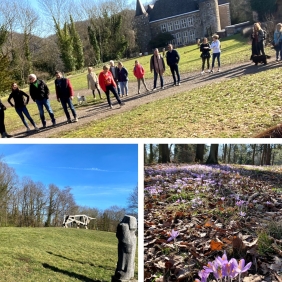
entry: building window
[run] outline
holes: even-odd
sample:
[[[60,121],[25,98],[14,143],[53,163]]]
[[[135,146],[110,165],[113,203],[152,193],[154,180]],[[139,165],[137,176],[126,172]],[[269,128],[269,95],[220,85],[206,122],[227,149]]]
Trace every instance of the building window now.
[[[175,21],[175,30],[181,29],[180,28],[180,26],[179,21]]]
[[[194,18],[191,17],[187,18],[188,27],[189,26],[193,26],[194,25],[193,20],[193,19]]]
[[[173,31],[173,23],[171,22],[167,24],[167,30],[169,31]]]
[[[166,32],[167,31],[167,27],[166,24],[162,24],[161,26],[161,30],[162,32]]]
[[[186,28],[187,26],[187,20],[185,19],[181,19],[181,28]]]
[[[184,31],[183,34],[183,44],[188,44],[188,31]]]
[[[178,33],[175,35],[176,39],[176,43],[177,45],[181,45],[182,43],[181,33]]]
[[[194,30],[190,30],[189,33],[189,41],[191,42],[195,42],[195,31]]]

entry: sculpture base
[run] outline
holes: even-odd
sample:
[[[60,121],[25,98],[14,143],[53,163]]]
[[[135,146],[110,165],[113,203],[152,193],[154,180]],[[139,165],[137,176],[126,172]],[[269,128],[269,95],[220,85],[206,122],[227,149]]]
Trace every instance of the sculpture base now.
[[[139,282],[137,280],[133,278],[129,279],[121,279],[117,278],[114,276],[112,276],[112,278],[111,282]]]

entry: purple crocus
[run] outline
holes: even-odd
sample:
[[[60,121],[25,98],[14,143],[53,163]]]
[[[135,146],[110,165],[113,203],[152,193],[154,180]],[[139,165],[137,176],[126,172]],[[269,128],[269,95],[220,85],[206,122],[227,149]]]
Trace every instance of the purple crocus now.
[[[246,260],[242,259],[239,261],[239,265],[238,263],[236,269],[235,267],[235,272],[239,274],[240,274],[247,271],[251,266],[252,262],[250,262],[246,265],[245,266],[245,261]]]
[[[175,240],[176,238],[179,234],[179,232],[174,230],[175,229],[172,229],[170,235],[171,237],[166,241],[170,242],[171,240]]]
[[[209,275],[209,272],[204,271],[206,270],[202,270],[198,272],[198,274],[201,279],[202,280],[196,279],[195,278],[195,282],[207,282],[207,279]]]

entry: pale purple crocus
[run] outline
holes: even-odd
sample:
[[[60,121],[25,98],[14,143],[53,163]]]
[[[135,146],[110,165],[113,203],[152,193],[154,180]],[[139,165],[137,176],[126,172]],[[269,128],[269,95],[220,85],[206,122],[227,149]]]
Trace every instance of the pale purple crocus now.
[[[179,234],[179,232],[174,230],[175,229],[172,229],[170,235],[171,237],[166,241],[170,242],[171,240],[175,240],[176,238]]]
[[[223,276],[226,277],[234,278],[239,274],[235,272],[235,268],[239,265],[238,264],[235,258],[231,258],[233,259],[229,259],[231,260],[225,264],[224,265],[222,269]]]
[[[240,274],[247,271],[251,266],[252,264],[252,262],[249,262],[246,266],[245,264],[245,260],[243,259],[241,259],[235,270],[236,273]]]
[[[198,274],[201,279],[202,280],[196,279],[195,278],[195,282],[207,282],[207,279],[210,273],[205,271],[206,270],[202,270],[198,272]]]
[[[246,213],[242,211],[240,211],[239,215],[243,217],[247,214]]]

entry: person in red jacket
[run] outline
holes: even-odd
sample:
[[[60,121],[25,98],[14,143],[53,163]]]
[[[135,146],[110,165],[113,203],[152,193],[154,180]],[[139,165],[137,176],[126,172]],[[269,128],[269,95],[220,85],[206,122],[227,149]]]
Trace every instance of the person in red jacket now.
[[[134,75],[137,79],[138,85],[138,94],[140,94],[140,81],[142,81],[142,82],[148,92],[149,90],[145,82],[144,76],[145,74],[144,68],[142,66],[137,59],[135,62],[135,66],[133,70]]]
[[[102,89],[105,93],[107,98],[108,103],[111,109],[113,108],[110,98],[110,92],[112,92],[118,102],[120,106],[124,105],[124,102],[121,101],[117,92],[116,88],[117,86],[112,74],[109,70],[109,66],[105,65],[103,66],[103,70],[104,71],[100,72],[98,79],[99,79],[99,84]]]

